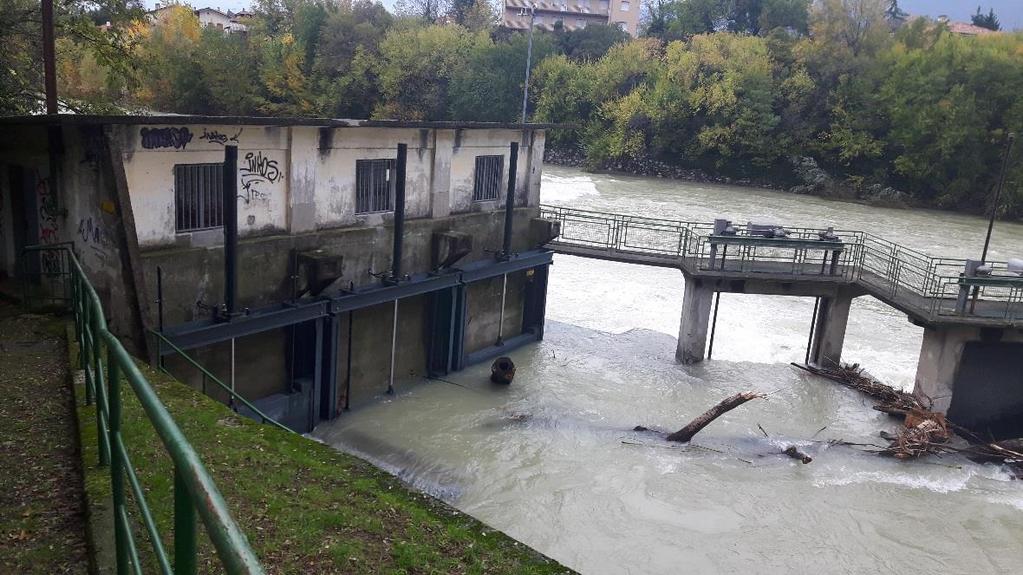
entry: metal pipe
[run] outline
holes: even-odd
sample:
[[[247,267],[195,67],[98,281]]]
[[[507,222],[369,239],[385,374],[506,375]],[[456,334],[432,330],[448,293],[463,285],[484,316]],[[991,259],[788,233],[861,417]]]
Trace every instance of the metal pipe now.
[[[397,282],[402,278],[402,248],[405,212],[405,187],[407,156],[407,144],[398,144],[396,167],[396,173],[394,223],[392,266],[391,280]]]
[[[820,304],[820,297],[816,297],[810,327],[804,363],[809,365],[812,344],[816,329],[817,318]]]
[[[44,83],[46,114],[58,114],[57,88],[55,60],[54,17],[53,0],[41,0],[41,6],[43,62],[44,66]]]
[[[535,6],[530,6],[530,20],[527,49],[527,57],[525,75],[525,79],[523,87],[523,99],[522,106],[521,123],[525,125],[527,118],[528,92],[531,70],[531,62],[535,16]]]
[[[501,298],[501,304],[499,312],[499,324],[498,335],[496,345],[503,345],[503,329],[505,317],[505,311],[507,287],[507,274],[503,274],[503,278]]]
[[[235,347],[235,337],[230,340],[231,347],[230,362],[230,388],[232,393],[230,398],[229,405],[233,407],[234,403],[235,383],[235,368],[236,364]]]
[[[712,359],[712,355],[716,330],[716,326],[718,311],[720,304],[720,298],[721,292],[715,292],[715,300],[711,326],[710,336],[707,357],[708,360]]]
[[[353,330],[354,310],[350,311],[349,310],[347,346],[346,372],[345,393],[345,409],[346,411],[350,409],[350,397],[352,377],[352,342]]]
[[[510,258],[511,254],[512,233],[514,213],[517,166],[519,145],[518,142],[511,142],[510,147],[509,172],[508,185],[506,194],[504,231],[501,258],[506,260]]]
[[[223,208],[224,220],[223,224],[224,238],[225,292],[224,296],[225,314],[228,319],[235,313],[236,307],[237,285],[237,246],[238,232],[237,209],[237,146],[225,146],[223,170]]]
[[[395,298],[393,309],[392,337],[391,344],[389,379],[387,392],[389,395],[394,393],[394,386],[393,388],[395,369],[396,343],[397,337],[398,309],[398,304],[399,300]]]
[[[162,282],[162,267],[158,265],[156,269],[157,281],[157,294],[158,316],[158,330],[162,333],[164,330],[164,310],[163,303],[164,305]]]

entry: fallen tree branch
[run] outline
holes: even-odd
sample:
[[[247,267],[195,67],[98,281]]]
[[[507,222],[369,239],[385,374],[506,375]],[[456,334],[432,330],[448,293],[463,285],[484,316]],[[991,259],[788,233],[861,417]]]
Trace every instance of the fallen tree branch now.
[[[683,428],[667,436],[667,441],[683,442],[687,442],[700,431],[718,417],[727,412],[753,399],[765,397],[764,395],[753,392],[742,392],[729,397],[725,399],[693,420]]]
[[[800,461],[804,464],[810,463],[813,461],[812,457],[801,451],[795,446],[789,446],[782,452],[787,456]]]

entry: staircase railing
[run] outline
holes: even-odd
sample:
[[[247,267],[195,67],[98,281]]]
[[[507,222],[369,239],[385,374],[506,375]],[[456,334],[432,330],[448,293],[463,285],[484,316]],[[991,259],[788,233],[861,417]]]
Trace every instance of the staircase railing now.
[[[67,279],[70,290],[69,305],[74,316],[76,336],[80,346],[80,365],[85,375],[86,404],[95,403],[100,466],[109,466],[112,492],[116,567],[118,575],[129,573],[142,574],[143,570],[126,496],[130,489],[139,517],[152,544],[156,562],[161,573],[177,575],[197,573],[198,564],[197,518],[201,520],[225,571],[231,574],[260,574],[264,571],[244,534],[231,516],[223,497],[198,456],[149,382],[116,337],[109,331],[99,298],[70,246],[55,246],[32,246],[25,249],[26,255],[38,255],[40,261],[61,261],[59,266],[39,270],[42,275],[60,274]],[[121,428],[123,408],[122,394],[125,382],[134,394],[174,465],[173,565],[130,457]]]

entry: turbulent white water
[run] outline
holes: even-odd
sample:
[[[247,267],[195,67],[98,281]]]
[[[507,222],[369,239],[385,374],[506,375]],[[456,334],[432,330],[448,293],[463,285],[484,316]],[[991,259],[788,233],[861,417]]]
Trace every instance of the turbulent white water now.
[[[723,294],[713,361],[683,368],[673,360],[683,286],[680,272],[557,255],[551,273],[546,340],[510,354],[519,367],[514,385],[504,389],[488,383],[489,365],[475,366],[448,378],[453,383],[433,381],[319,427],[314,434],[334,446],[360,454],[582,573],[872,573],[876,572],[1017,573],[1023,556],[1023,485],[998,468],[950,458],[935,462],[898,462],[823,442],[828,438],[868,444],[894,425],[863,396],[787,366],[804,357],[812,299]],[[541,200],[583,208],[690,220],[735,219],[867,230],[934,255],[965,257],[979,253],[986,224],[981,219],[938,212],[888,210],[762,190],[588,174],[570,169],[546,168]],[[922,334],[904,316],[868,297],[855,300],[845,347],[845,360],[859,362],[894,385],[911,386]],[[686,447],[667,445],[652,434],[628,431],[637,424],[666,429],[676,428],[727,395],[744,389],[774,393],[721,417]],[[1023,251],[1023,226],[999,223],[993,239],[992,258],[1019,257]],[[815,458],[808,466],[778,455],[783,445],[797,444]]]

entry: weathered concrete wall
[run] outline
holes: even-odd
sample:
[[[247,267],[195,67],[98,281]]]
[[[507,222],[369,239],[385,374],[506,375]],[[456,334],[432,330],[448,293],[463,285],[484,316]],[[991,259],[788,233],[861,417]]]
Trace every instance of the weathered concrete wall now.
[[[473,353],[497,343],[500,324],[500,317],[497,311],[500,307],[502,284],[502,277],[496,277],[469,285],[467,289],[467,320],[464,344],[466,353]],[[504,340],[521,333],[526,271],[508,274],[507,292],[504,313],[504,323],[500,333]]]
[[[139,245],[144,248],[171,245],[205,245],[222,242],[217,231],[176,232],[174,166],[180,164],[222,163],[224,159],[224,145],[232,144],[238,145],[238,208],[239,236],[244,236],[283,232],[287,227],[289,128],[283,127],[193,125],[171,126],[128,126],[116,126],[115,144],[121,152],[134,213]]]
[[[320,249],[343,260],[341,284],[363,286],[379,281],[368,273],[385,271],[391,266],[392,226],[343,228],[300,234],[245,238],[239,242],[238,281],[238,306],[253,308],[290,299],[292,287],[291,272],[293,252]],[[151,294],[156,294],[156,266],[163,269],[165,324],[172,325],[204,316],[196,303],[215,304],[223,302],[223,250],[219,246],[207,248],[171,248],[143,251],[142,256],[146,285]],[[463,263],[492,258],[492,252],[500,248],[503,234],[503,212],[481,212],[436,219],[420,219],[407,222],[403,256],[403,269],[410,273],[431,271],[432,236],[435,232],[455,230],[470,234],[473,238],[473,251],[459,263]],[[535,208],[521,208],[516,211],[513,230],[513,249],[520,251],[532,248],[528,222],[535,213]],[[148,320],[152,326],[156,323],[156,310],[153,306]]]
[[[3,211],[0,215],[4,269],[13,276],[20,257],[14,242],[15,218],[22,229],[23,245],[70,243],[101,300],[111,329],[118,333],[133,334],[132,305],[126,305],[128,291],[121,258],[124,245],[123,222],[116,205],[116,193],[103,134],[98,126],[60,128],[61,151],[57,156],[58,170],[51,172],[46,127],[9,127],[10,137],[0,142],[0,175]],[[25,186],[22,190],[11,189],[11,170],[21,170]],[[59,264],[51,255],[42,255],[40,261],[45,271]],[[15,213],[14,204],[20,204],[20,213]]]

